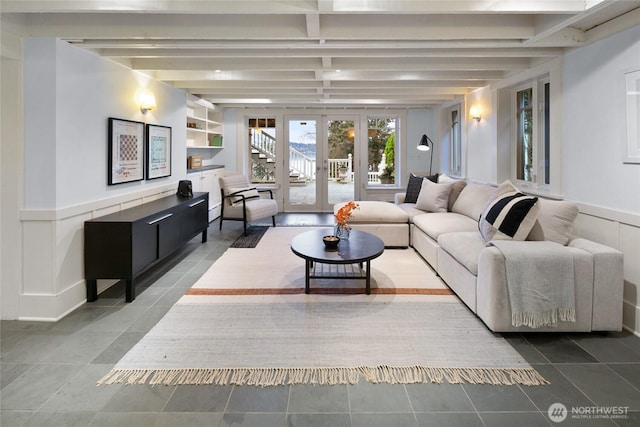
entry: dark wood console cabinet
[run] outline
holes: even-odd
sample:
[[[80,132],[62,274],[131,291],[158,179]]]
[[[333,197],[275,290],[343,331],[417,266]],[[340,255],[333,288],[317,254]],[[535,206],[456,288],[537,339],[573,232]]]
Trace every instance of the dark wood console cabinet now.
[[[84,225],[84,254],[85,276],[87,287],[87,301],[97,301],[97,279],[126,279],[126,302],[135,300],[135,278],[145,270],[160,262],[198,234],[202,232],[202,243],[207,241],[208,215],[208,193],[194,193],[193,197],[170,196],[139,206],[87,221]]]

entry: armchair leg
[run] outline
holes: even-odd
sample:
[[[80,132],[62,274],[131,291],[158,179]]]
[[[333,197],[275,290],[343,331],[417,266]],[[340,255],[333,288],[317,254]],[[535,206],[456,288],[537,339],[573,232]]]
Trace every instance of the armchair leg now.
[[[272,223],[274,228],[276,227],[276,223],[275,216],[272,216]]]

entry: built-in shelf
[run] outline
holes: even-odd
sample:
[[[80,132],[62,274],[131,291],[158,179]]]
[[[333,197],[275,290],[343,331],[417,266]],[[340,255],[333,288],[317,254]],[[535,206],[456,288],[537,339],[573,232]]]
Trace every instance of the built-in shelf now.
[[[186,119],[187,135],[187,148],[211,148],[216,149],[223,148],[223,109],[205,100],[194,97],[190,97],[187,101],[187,115]]]

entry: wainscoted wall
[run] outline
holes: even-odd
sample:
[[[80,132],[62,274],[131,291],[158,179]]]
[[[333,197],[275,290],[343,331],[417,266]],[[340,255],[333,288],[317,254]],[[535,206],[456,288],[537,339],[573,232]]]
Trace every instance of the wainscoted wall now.
[[[640,216],[635,214],[612,210],[596,206],[579,203],[580,213],[576,221],[575,235],[580,236],[620,250],[624,255],[624,276],[625,280],[624,288],[623,326],[640,337],[640,262]]]
[[[20,216],[22,231],[23,286],[20,295],[19,320],[56,321],[86,302],[86,289],[84,275],[83,237],[84,221],[143,204],[175,193],[177,184],[173,183],[137,192],[57,210],[22,210]],[[99,280],[97,291],[101,292],[116,282],[115,280]]]

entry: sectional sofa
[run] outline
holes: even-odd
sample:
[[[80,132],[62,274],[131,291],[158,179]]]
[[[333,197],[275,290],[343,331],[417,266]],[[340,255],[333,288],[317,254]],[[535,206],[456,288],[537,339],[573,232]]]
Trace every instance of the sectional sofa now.
[[[571,332],[618,331],[622,329],[623,254],[617,250],[571,234],[578,211],[576,203],[540,198],[519,193],[509,181],[497,186],[451,179],[445,175],[426,177],[411,176],[406,192],[395,194],[395,204],[380,202],[362,202],[352,226],[379,234],[389,247],[406,240],[426,261],[467,306],[494,332],[536,331]],[[559,307],[545,318],[526,316],[511,308],[518,306],[515,294],[523,294],[529,306],[554,304],[553,298],[571,302],[570,312]]]

